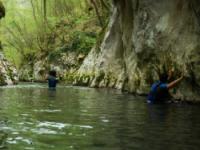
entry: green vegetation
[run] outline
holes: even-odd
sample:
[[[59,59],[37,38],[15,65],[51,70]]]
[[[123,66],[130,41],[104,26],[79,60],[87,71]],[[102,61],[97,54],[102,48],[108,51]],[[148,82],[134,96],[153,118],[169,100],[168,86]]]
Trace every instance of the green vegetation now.
[[[42,59],[46,57],[51,61],[55,59],[60,57],[61,53],[69,52],[73,52],[80,53],[86,55],[95,44],[97,39],[107,24],[107,18],[109,14],[109,9],[110,5],[108,1],[100,0],[95,1],[91,0],[54,0],[50,1],[42,0],[2,0],[3,3],[6,9],[6,18],[1,21],[1,26],[0,30],[1,34],[0,40],[2,43],[6,57],[11,61],[19,68],[24,65],[28,64],[32,64],[38,60]]]

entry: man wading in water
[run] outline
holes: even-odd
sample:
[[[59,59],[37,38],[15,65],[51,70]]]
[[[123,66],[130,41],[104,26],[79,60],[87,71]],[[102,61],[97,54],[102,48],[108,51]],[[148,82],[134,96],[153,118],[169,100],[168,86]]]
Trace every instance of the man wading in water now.
[[[171,97],[169,93],[169,89],[170,89],[174,88],[177,84],[181,82],[183,78],[183,76],[182,76],[179,78],[169,83],[168,82],[172,75],[172,74],[171,70],[169,73],[170,74],[164,73],[160,75],[159,76],[159,81],[153,84],[151,88],[150,92],[148,96],[147,102],[150,103],[163,103],[170,99]]]
[[[49,70],[49,74],[47,78],[48,82],[48,86],[50,90],[55,90],[56,88],[57,82],[58,84],[58,79],[56,78],[56,74],[57,74],[55,70],[51,70],[50,72]]]

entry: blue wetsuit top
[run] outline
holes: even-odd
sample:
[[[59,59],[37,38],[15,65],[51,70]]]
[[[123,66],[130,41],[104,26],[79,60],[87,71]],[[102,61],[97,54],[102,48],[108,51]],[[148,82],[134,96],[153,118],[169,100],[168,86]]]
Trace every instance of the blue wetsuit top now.
[[[147,102],[150,103],[164,102],[168,97],[169,99],[169,94],[167,86],[167,83],[163,83],[159,81],[159,82],[154,83],[151,88],[150,93],[149,92]]]
[[[56,78],[57,77],[51,76],[49,76],[48,79],[48,84],[49,88],[55,89],[56,87],[56,85],[58,81]]]

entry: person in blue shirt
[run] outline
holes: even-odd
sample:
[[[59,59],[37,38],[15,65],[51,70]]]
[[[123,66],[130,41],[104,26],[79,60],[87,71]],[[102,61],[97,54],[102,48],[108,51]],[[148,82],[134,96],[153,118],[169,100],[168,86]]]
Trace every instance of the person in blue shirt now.
[[[168,82],[168,81],[170,77],[168,74],[164,73],[159,76],[159,78],[160,78],[158,82],[154,83],[151,87],[151,89],[148,95],[147,102],[150,103],[161,103],[165,102],[171,98],[170,93],[169,95],[169,90],[173,88],[179,83],[180,83],[183,78],[183,76],[182,76],[179,78],[169,83]]]
[[[54,89],[55,91],[56,87],[57,83],[58,83],[58,79],[56,78],[56,74],[57,74],[55,70],[51,70],[50,72],[49,70],[49,74],[47,78],[48,82],[48,85],[49,89]]]

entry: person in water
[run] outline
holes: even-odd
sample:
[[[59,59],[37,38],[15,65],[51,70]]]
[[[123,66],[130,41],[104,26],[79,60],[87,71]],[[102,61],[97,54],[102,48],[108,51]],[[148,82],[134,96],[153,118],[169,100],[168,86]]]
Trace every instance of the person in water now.
[[[55,70],[51,70],[50,72],[49,70],[49,74],[47,78],[48,82],[48,85],[49,89],[56,89],[56,86],[58,82],[58,79],[56,78],[57,74]]]
[[[159,76],[159,81],[153,84],[151,88],[150,93],[149,92],[147,102],[150,103],[161,103],[165,102],[171,98],[171,95],[169,94],[169,90],[175,87],[176,85],[177,87],[177,84],[181,82],[183,78],[183,76],[182,76],[179,78],[173,81],[168,83],[168,82],[171,77],[172,73],[170,71],[169,74],[164,73]]]

